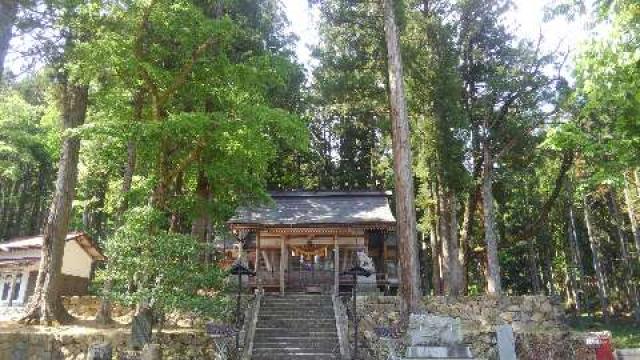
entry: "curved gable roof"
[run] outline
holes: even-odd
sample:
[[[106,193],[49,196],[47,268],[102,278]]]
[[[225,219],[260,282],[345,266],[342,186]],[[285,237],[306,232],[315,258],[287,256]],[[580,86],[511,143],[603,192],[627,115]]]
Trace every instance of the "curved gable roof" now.
[[[258,225],[269,226],[302,226],[330,224],[335,225],[395,225],[395,220],[387,199],[389,192],[365,192],[353,191],[351,192],[275,192],[269,193],[273,202],[269,204],[239,208],[236,213],[227,223],[231,226],[254,226]]]

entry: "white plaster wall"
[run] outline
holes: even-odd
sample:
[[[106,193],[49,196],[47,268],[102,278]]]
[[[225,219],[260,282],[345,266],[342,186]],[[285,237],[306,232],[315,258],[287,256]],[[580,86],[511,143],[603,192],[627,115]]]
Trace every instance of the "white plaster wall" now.
[[[67,241],[64,251],[64,255],[62,269],[63,274],[87,278],[91,277],[90,276],[92,260],[90,256],[85,252],[75,240]]]

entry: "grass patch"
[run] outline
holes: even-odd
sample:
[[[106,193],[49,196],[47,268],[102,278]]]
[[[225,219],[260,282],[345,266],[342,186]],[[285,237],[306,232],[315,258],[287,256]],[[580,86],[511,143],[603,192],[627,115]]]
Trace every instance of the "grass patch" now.
[[[614,346],[619,349],[626,348],[640,348],[640,327],[634,323],[632,318],[625,317],[621,318],[619,317],[611,318],[609,325],[605,324],[601,317],[582,316],[577,319],[570,320],[569,324],[572,329],[585,332],[594,331],[603,331],[607,330],[611,332]]]

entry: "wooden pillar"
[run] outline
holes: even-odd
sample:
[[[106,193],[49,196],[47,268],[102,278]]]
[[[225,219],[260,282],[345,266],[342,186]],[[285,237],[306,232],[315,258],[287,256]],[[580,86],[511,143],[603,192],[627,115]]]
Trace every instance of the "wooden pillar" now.
[[[262,290],[262,285],[261,276],[260,265],[259,267],[261,252],[261,242],[260,231],[259,228],[256,232],[256,257],[255,264],[256,280],[256,284],[259,290]]]
[[[15,295],[16,280],[18,273],[13,273],[11,276],[11,283],[9,292],[8,297],[8,306],[11,307],[13,302],[13,299]]]
[[[288,256],[288,254],[286,244],[288,236],[284,234],[281,238],[281,244],[280,267],[280,287],[281,295],[284,295],[285,291],[285,276],[286,264]]]
[[[334,294],[338,295],[339,289],[339,278],[340,266],[339,268],[340,263],[339,258],[340,256],[339,247],[336,234],[333,235],[334,249],[335,252],[334,257]]]

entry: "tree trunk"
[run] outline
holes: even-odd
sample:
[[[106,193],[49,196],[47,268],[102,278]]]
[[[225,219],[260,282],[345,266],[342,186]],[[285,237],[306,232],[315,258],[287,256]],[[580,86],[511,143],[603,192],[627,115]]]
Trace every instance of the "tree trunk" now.
[[[201,168],[198,173],[196,188],[196,194],[195,217],[192,223],[191,235],[202,243],[204,244],[206,241],[208,226],[209,215],[208,217],[207,205],[209,200],[209,181],[206,172]]]
[[[430,242],[432,261],[432,279],[434,295],[443,295],[441,272],[441,266],[440,245],[438,233],[438,217],[436,193],[433,182],[430,186],[431,199],[435,202],[429,207],[430,223]]]
[[[569,199],[568,210],[568,217],[567,228],[570,256],[572,266],[568,269],[571,286],[571,292],[575,306],[575,311],[578,316],[581,312],[581,302],[580,295],[582,292],[580,286],[580,281],[582,278],[582,263],[575,222],[575,215],[571,199]]]
[[[451,277],[452,273],[451,269],[452,261],[451,263],[450,245],[451,241],[450,222],[449,213],[450,215],[449,204],[445,195],[442,182],[438,181],[440,185],[437,189],[438,215],[438,238],[440,243],[441,269],[440,275],[442,279],[443,287],[443,294],[449,295],[451,287]]]
[[[408,120],[403,79],[403,68],[399,42],[399,35],[394,13],[394,0],[383,0],[386,44],[387,43],[389,91],[392,129],[392,136],[396,201],[397,231],[399,239],[399,253],[401,272],[400,292],[403,318],[408,319],[408,315],[419,310],[421,299],[421,294],[418,270],[416,219],[414,200],[414,189],[412,169],[412,159]]]
[[[18,5],[18,1],[14,0],[0,0],[0,82],[2,82],[4,73],[4,63],[9,49],[10,41],[12,37],[12,29],[17,17]]]
[[[541,285],[539,277],[539,273],[537,256],[536,243],[536,239],[532,237],[527,243],[527,260],[530,279],[533,294],[537,295],[541,293]]]
[[[547,295],[551,296],[556,294],[556,290],[554,280],[552,262],[553,264],[553,254],[554,248],[549,234],[545,232],[544,235],[546,240],[543,247],[543,273],[544,281],[547,291]]]
[[[51,206],[44,229],[42,252],[39,271],[34,292],[21,323],[41,323],[49,325],[55,322],[66,323],[73,319],[64,308],[58,291],[65,243],[70,218],[72,202],[74,197],[77,180],[80,139],[73,136],[68,136],[63,140],[61,157],[59,163],[57,180]],[[62,116],[64,129],[73,129],[82,125],[85,121],[88,98],[88,86],[73,84],[65,81],[62,85]]]
[[[440,239],[442,263],[442,270],[441,274],[444,284],[444,293],[448,295],[459,295],[463,292],[462,265],[460,258],[460,251],[458,239],[458,234],[457,213],[455,195],[444,186],[441,185],[437,193],[438,205],[438,215],[439,233],[438,238]],[[442,179],[440,176],[440,182],[442,185]]]
[[[47,190],[48,166],[44,164],[40,164],[38,175],[38,186],[33,202],[32,212],[31,219],[29,227],[29,231],[30,235],[32,235],[40,232],[40,227],[42,223],[42,205],[43,201],[46,197]]]
[[[483,154],[484,158],[483,162],[482,185],[483,216],[485,241],[487,248],[486,252],[487,256],[487,270],[488,274],[487,281],[487,293],[497,295],[501,294],[501,282],[500,267],[498,253],[498,244],[495,217],[494,200],[492,190],[493,161],[489,147],[488,140],[484,138],[483,145]]]
[[[600,245],[597,237],[596,230],[593,225],[591,219],[589,202],[588,201],[588,195],[585,195],[584,200],[584,210],[585,224],[587,228],[590,245],[592,253],[592,261],[597,281],[599,298],[605,322],[609,323],[608,298],[606,284],[603,271],[600,260]]]
[[[608,199],[607,203],[609,212],[612,217],[620,246],[620,253],[624,268],[623,274],[624,274],[625,285],[627,292],[630,306],[633,306],[634,317],[636,322],[640,323],[640,300],[638,296],[637,288],[634,282],[633,276],[634,270],[631,264],[627,246],[628,243],[626,234],[623,228],[622,218],[619,210],[613,189],[611,187],[608,192]]]
[[[630,179],[626,172],[624,175],[624,192],[628,215],[631,225],[636,251],[638,261],[640,261],[640,227],[638,223],[638,219],[635,206],[636,202],[633,200],[637,200],[640,194],[634,194],[637,196],[633,196],[631,187],[629,183]]]

